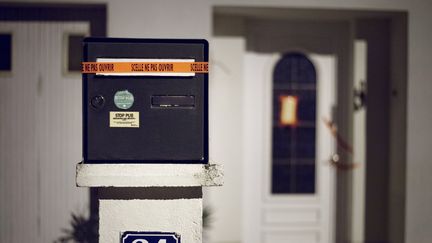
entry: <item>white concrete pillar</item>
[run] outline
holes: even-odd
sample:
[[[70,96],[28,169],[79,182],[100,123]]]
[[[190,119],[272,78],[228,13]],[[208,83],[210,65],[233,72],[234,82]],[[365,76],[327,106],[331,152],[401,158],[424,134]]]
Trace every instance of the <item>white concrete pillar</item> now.
[[[202,243],[202,186],[221,186],[223,182],[223,172],[221,166],[217,165],[185,164],[88,164],[78,163],[77,168],[76,181],[78,187],[99,187],[99,242],[108,243],[120,243],[123,232],[138,232],[171,233],[180,237],[182,243]]]

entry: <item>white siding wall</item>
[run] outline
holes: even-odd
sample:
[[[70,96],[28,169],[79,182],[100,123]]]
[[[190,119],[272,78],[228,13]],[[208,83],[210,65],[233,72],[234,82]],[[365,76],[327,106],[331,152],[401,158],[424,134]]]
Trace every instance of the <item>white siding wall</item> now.
[[[81,123],[81,79],[79,74],[63,75],[63,42],[65,33],[88,33],[88,25],[81,23],[10,23],[0,22],[0,31],[11,30],[13,38],[13,71],[0,77],[0,242],[52,242],[63,234],[61,229],[68,228],[72,212],[80,214],[88,213],[88,190],[75,188],[75,165],[82,159],[81,144]]]
[[[242,165],[242,146],[243,130],[242,126],[243,122],[242,116],[243,112],[243,58],[245,51],[245,42],[243,38],[213,38],[210,51],[214,50],[211,61],[213,64],[211,69],[210,96],[210,127],[211,147],[212,161],[223,164],[225,173],[223,188],[209,188],[205,198],[205,202],[213,212],[211,227],[207,236],[210,242],[236,242],[241,238],[242,192],[242,175],[246,164]]]

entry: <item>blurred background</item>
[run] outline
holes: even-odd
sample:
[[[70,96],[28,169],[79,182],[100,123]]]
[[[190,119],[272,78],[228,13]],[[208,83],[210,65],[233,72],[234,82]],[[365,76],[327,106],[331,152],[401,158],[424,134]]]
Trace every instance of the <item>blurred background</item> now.
[[[116,0],[69,1],[51,0],[47,1],[32,1],[0,2],[0,242],[54,242],[66,233],[61,229],[71,229],[72,214],[81,216],[84,220],[97,213],[97,192],[75,187],[75,165],[82,159],[81,112],[81,41],[85,36],[151,38],[206,38],[210,44],[210,161],[225,165],[225,186],[204,191],[204,198],[208,216],[205,238],[207,243],[268,243],[272,242],[317,243],[403,243],[431,242],[432,232],[431,156],[432,118],[431,46],[432,2],[428,0],[206,0],[161,1]]]

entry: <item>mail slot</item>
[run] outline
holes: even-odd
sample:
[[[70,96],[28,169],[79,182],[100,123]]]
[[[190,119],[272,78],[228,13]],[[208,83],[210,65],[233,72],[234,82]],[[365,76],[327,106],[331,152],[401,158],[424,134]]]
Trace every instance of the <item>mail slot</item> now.
[[[166,95],[164,96],[153,96],[152,99],[152,106],[155,107],[194,107],[195,105],[195,97],[191,95],[185,96],[170,96]]]
[[[85,163],[208,163],[208,75],[207,71],[208,53],[208,44],[206,40],[184,39],[134,39],[112,38],[86,38],[83,43],[83,155]]]

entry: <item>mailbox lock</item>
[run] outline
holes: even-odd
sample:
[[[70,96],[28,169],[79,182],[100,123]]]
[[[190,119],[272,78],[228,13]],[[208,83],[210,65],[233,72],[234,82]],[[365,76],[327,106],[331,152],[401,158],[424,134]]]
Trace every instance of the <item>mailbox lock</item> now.
[[[105,103],[105,100],[103,96],[101,95],[98,95],[94,96],[91,100],[91,106],[96,109],[98,110],[103,108]]]

